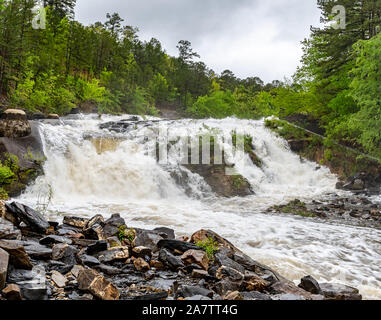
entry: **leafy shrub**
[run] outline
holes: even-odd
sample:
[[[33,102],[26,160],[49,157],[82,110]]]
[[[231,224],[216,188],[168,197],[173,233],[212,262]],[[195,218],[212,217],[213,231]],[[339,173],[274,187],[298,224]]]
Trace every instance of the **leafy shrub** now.
[[[219,251],[219,247],[218,244],[213,238],[209,237],[208,239],[204,241],[200,241],[196,243],[197,246],[205,250],[206,253],[209,259],[210,260],[214,260],[214,255]]]

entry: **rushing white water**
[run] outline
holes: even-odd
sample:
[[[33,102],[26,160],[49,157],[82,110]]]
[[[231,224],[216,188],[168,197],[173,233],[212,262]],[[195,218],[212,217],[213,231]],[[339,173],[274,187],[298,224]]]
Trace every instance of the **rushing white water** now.
[[[130,226],[149,228],[160,226],[172,227],[181,235],[189,235],[202,228],[212,229],[230,240],[253,258],[274,268],[286,277],[295,281],[308,274],[312,275],[319,281],[339,282],[359,288],[364,297],[370,299],[381,299],[381,274],[379,268],[381,264],[381,231],[375,229],[358,227],[293,216],[264,214],[265,209],[275,204],[285,203],[296,198],[303,200],[323,199],[330,193],[335,192],[336,177],[326,168],[318,168],[314,163],[303,161],[289,150],[286,142],[264,127],[263,121],[229,119],[219,120],[186,120],[153,122],[148,126],[144,123],[135,124],[126,132],[119,134],[99,129],[99,123],[129,118],[105,116],[101,121],[94,115],[72,120],[66,118],[58,125],[46,123],[39,125],[47,158],[44,168],[45,174],[18,199],[32,206],[38,206],[46,202],[51,194],[52,198],[48,213],[50,219],[59,219],[65,214],[91,216],[100,213],[106,216],[119,212]],[[191,173],[179,165],[181,157],[169,152],[169,162],[164,165],[158,164],[152,153],[156,146],[155,130],[168,127],[172,141],[179,136],[195,136],[199,134],[228,134],[236,129],[245,128],[245,132],[253,137],[256,153],[264,164],[261,169],[252,164],[248,157],[235,169],[249,181],[256,194],[248,197],[227,199],[216,197],[200,176]],[[182,186],[177,185],[172,175],[186,172],[188,177]]]

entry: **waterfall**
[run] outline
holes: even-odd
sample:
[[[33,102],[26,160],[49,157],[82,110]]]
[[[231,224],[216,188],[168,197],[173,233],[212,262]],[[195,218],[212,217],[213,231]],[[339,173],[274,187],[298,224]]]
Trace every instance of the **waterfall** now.
[[[104,116],[100,120],[97,115],[82,115],[71,118],[63,118],[60,123],[42,122],[39,127],[47,160],[44,165],[44,173],[18,200],[34,207],[42,199],[52,198],[48,213],[50,219],[61,219],[63,214],[90,216],[100,213],[106,216],[119,212],[130,226],[148,228],[163,226],[173,227],[180,235],[189,235],[202,228],[212,229],[230,240],[254,258],[276,269],[287,277],[296,280],[310,273],[319,281],[332,281],[359,287],[366,298],[381,298],[381,275],[378,267],[381,263],[381,254],[379,247],[381,232],[376,229],[357,227],[286,215],[272,215],[263,213],[269,206],[285,203],[296,198],[303,200],[323,199],[335,192],[336,177],[326,168],[300,158],[290,150],[286,142],[265,127],[263,120],[239,120],[234,118],[199,120],[162,120],[154,118],[126,123],[126,130],[116,131],[101,129],[100,125],[111,121],[118,122],[129,118],[129,116]],[[168,151],[167,163],[159,163],[155,157],[157,145],[156,133],[163,129],[167,130],[169,146],[176,147],[180,142],[179,137],[218,136],[227,136],[235,130],[242,130],[253,138],[253,148],[263,164],[260,168],[253,164],[247,154],[235,167],[235,171],[247,179],[256,194],[242,198],[222,198],[215,195],[202,177],[186,169],[182,164],[180,154]],[[174,177],[183,176],[187,177],[180,183]]]

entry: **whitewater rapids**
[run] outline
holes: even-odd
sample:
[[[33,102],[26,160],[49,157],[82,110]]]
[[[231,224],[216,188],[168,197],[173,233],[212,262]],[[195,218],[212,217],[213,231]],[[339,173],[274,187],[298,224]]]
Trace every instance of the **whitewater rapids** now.
[[[120,117],[89,115],[61,119],[60,123],[40,122],[39,127],[47,160],[44,165],[44,174],[17,200],[33,207],[45,206],[51,200],[46,214],[50,220],[60,220],[64,214],[84,216],[103,215],[107,217],[114,213],[120,213],[129,226],[147,228],[165,226],[175,229],[178,235],[190,235],[201,228],[210,229],[224,236],[253,258],[273,268],[287,278],[297,281],[304,276],[311,275],[321,282],[336,282],[359,288],[365,299],[381,299],[381,248],[381,230],[348,225],[337,221],[333,222],[287,215],[272,215],[263,213],[272,205],[284,204],[296,198],[307,201],[324,199],[334,193],[337,177],[331,174],[328,169],[311,162],[301,160],[299,156],[291,152],[286,142],[264,127],[264,120],[238,120],[234,118],[219,120],[178,120],[138,122],[125,132],[117,133],[98,128],[100,124],[130,118],[126,115]],[[167,165],[159,164],[153,155],[156,144],[153,136],[156,129],[167,128],[175,145],[177,136],[196,136],[200,134],[227,134],[244,127],[246,133],[252,135],[256,153],[263,162],[263,167],[259,168],[251,163],[248,156],[235,169],[250,182],[255,194],[251,197],[227,199],[216,197],[200,176],[188,172],[188,179],[184,185],[177,185],[171,174],[187,169],[180,166],[180,156],[170,153]]]

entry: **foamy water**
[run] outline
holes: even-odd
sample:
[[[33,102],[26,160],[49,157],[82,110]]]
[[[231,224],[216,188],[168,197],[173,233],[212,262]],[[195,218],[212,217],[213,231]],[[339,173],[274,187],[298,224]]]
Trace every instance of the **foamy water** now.
[[[209,228],[227,238],[253,258],[275,269],[288,278],[296,281],[306,275],[313,275],[318,281],[343,283],[359,288],[364,297],[370,299],[381,299],[381,275],[379,268],[381,261],[381,230],[352,226],[299,217],[263,214],[268,207],[298,198],[302,200],[323,199],[330,193],[335,192],[336,177],[326,168],[318,168],[315,163],[303,161],[289,150],[286,142],[264,127],[263,121],[229,119],[219,120],[186,120],[153,122],[149,127],[142,123],[134,126],[126,133],[115,133],[99,129],[100,123],[128,118],[107,116],[100,120],[95,116],[82,116],[76,120],[64,119],[59,125],[41,124],[40,128],[47,160],[44,166],[45,174],[18,199],[32,206],[43,203],[52,190],[52,200],[48,213],[50,219],[59,219],[65,214],[92,216],[99,213],[107,216],[119,212],[130,226],[148,228],[167,226],[176,230],[178,235],[189,235],[202,228]],[[168,164],[159,165],[153,155],[156,146],[155,133],[160,129],[169,129],[170,140],[176,141],[177,136],[193,136],[209,134],[225,135],[242,128],[252,136],[256,153],[263,162],[262,169],[253,165],[247,155],[236,167],[237,172],[247,178],[256,194],[245,198],[224,199],[216,197],[200,176],[191,173],[180,165],[181,158],[178,154],[169,152]],[[177,185],[172,175],[186,172],[188,177],[182,186]]]

